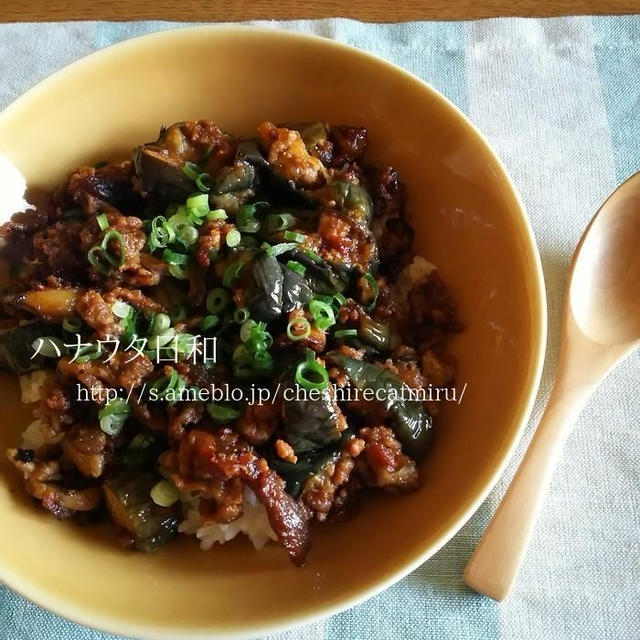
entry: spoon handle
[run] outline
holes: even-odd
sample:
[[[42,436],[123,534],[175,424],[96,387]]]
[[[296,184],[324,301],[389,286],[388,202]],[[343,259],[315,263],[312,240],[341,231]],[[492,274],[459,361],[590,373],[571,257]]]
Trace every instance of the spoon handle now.
[[[496,600],[503,600],[508,594],[523,558],[545,495],[564,444],[592,389],[568,389],[555,386],[545,412],[526,453],[509,488],[465,569],[463,580],[473,589]]]

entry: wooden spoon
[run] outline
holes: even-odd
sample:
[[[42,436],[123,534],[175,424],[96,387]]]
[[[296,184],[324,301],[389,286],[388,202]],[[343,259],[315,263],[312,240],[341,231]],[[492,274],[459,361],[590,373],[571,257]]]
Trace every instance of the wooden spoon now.
[[[580,240],[572,261],[565,298],[564,321],[556,380],[545,412],[522,462],[507,492],[465,569],[463,578],[472,589],[500,601],[507,596],[525,553],[534,525],[563,446],[578,416],[592,393],[611,370],[640,344],[640,173],[636,173],[613,193],[596,214]]]

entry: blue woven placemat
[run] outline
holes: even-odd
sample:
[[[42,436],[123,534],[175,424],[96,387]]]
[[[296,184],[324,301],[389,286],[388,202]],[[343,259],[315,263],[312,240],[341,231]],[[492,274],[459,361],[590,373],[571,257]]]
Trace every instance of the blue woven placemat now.
[[[551,318],[548,359],[533,420],[539,419],[555,367],[559,318],[566,267],[577,240],[594,211],[618,182],[640,168],[640,16],[607,18],[505,19],[460,23],[414,23],[374,25],[339,19],[274,23],[266,25],[323,35],[366,49],[393,61],[434,85],[473,119],[497,149],[522,193],[539,242],[547,285]],[[580,419],[575,435],[570,439],[517,584],[509,600],[499,605],[464,588],[460,574],[511,476],[533,429],[532,423],[507,473],[482,507],[457,536],[433,558],[401,582],[363,604],[335,617],[277,637],[338,639],[421,638],[469,640],[496,638],[563,640],[570,638],[619,639],[640,638],[640,397],[636,390],[640,361],[637,353],[621,366],[598,391]],[[0,25],[0,108],[7,104],[34,83],[80,56],[128,37],[175,26],[167,23],[84,23]],[[103,640],[114,637],[70,623],[32,604],[0,586],[0,640]]]

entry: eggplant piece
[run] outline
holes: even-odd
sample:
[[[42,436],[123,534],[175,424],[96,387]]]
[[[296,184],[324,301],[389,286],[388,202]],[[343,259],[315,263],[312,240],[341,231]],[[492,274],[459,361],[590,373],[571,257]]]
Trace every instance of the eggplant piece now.
[[[288,377],[285,389],[290,389],[293,393],[283,393],[282,411],[286,440],[293,448],[296,453],[312,451],[330,444],[340,439],[341,435],[340,424],[344,420],[332,394],[329,389],[313,394],[306,392],[295,384],[292,377]]]
[[[283,306],[283,293],[284,277],[282,268],[276,257],[267,255],[263,253],[253,263],[252,272],[254,284],[250,291],[248,305],[251,315],[254,319],[267,322],[276,319],[282,314]]]
[[[15,308],[28,311],[48,321],[61,321],[72,314],[75,306],[78,290],[74,288],[46,288],[39,290],[33,290],[14,295],[4,296],[4,303]]]
[[[243,160],[238,160],[231,166],[226,166],[222,168],[216,177],[215,186],[215,193],[219,195],[251,189],[255,185],[256,179],[256,170],[254,166],[248,162]]]
[[[353,385],[360,391],[371,390],[376,402],[383,404],[390,417],[393,429],[403,448],[404,452],[415,460],[419,460],[425,455],[431,436],[432,418],[425,410],[421,402],[403,398],[402,391],[406,386],[399,378],[390,371],[380,366],[354,359],[338,354],[331,354],[330,359],[345,371]],[[379,400],[382,396],[383,401]]]
[[[350,217],[355,221],[362,226],[367,226],[371,220],[373,208],[371,197],[365,188],[361,185],[353,182],[345,181],[336,181],[330,184],[335,195],[335,200],[338,208],[350,213]]]
[[[184,161],[171,156],[167,151],[159,147],[155,148],[151,146],[141,146],[134,151],[133,161],[136,172],[142,180],[143,189],[148,193],[155,204],[162,206],[172,203],[183,202],[195,189],[193,181],[185,175],[183,171]]]
[[[391,329],[389,325],[377,322],[367,316],[362,315],[360,319],[360,326],[358,331],[358,335],[362,341],[374,348],[378,352],[382,353],[389,352],[391,345]]]
[[[283,311],[287,313],[297,308],[303,307],[309,303],[313,296],[313,292],[302,275],[286,267],[281,265],[284,278],[283,283]]]
[[[149,472],[124,471],[107,479],[103,485],[107,506],[114,522],[125,529],[134,540],[134,547],[138,550],[146,552],[154,551],[177,535],[180,518],[180,507],[178,502],[171,507],[162,507],[154,503],[150,496],[150,491],[160,478]]]
[[[7,372],[20,375],[32,371],[53,367],[57,362],[57,358],[50,358],[39,355],[34,357],[34,350],[31,344],[39,338],[50,337],[60,338],[61,334],[60,326],[40,321],[35,321],[30,323],[17,326],[0,332],[0,369]]]
[[[326,295],[333,295],[339,292],[343,292],[348,287],[350,280],[349,270],[343,267],[335,267],[319,257],[313,257],[307,253],[301,250],[296,250],[288,254],[291,259],[297,261],[306,267],[305,278],[309,286],[314,293]]]
[[[257,172],[260,188],[265,194],[268,201],[276,205],[307,209],[315,209],[317,205],[313,198],[308,195],[304,190],[297,189],[293,181],[285,179],[272,167],[261,152],[257,139],[248,139],[239,144],[236,151],[236,162],[245,162],[254,166]]]

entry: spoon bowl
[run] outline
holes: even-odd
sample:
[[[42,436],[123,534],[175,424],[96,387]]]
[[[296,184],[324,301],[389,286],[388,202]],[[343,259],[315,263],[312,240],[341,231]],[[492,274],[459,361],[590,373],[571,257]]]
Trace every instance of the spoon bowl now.
[[[604,204],[587,229],[577,250],[569,292],[569,304],[577,325],[588,338],[602,345],[622,345],[640,340],[640,248],[640,172],[621,185]]]

